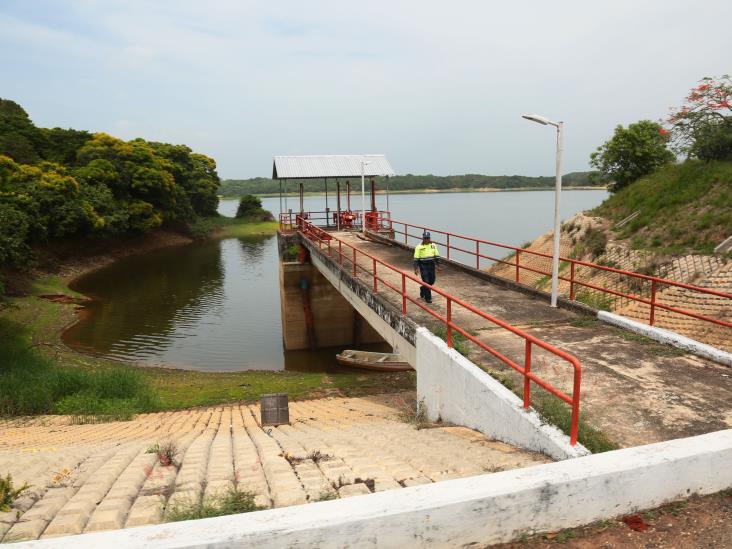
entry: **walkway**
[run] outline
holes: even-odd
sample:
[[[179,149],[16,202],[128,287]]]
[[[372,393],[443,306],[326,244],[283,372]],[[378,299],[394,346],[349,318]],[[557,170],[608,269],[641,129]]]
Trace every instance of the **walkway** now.
[[[71,424],[67,416],[46,416],[26,421],[0,422],[0,475],[11,474],[17,488],[25,482],[33,485],[29,494],[17,500],[10,512],[0,514],[0,541],[8,542],[159,523],[169,510],[223,494],[232,487],[256,493],[256,503],[264,507],[278,507],[373,492],[520,467],[550,461],[543,456],[486,439],[482,434],[462,427],[443,426],[418,430],[399,419],[404,396],[392,396],[304,401],[290,403],[290,426],[260,428],[258,406],[232,406],[142,415],[132,421],[85,425]],[[177,444],[179,465],[163,466],[147,448],[169,440]]]
[[[553,309],[545,302],[522,293],[494,285],[456,268],[444,264],[436,286],[478,308],[576,356],[583,366],[582,393],[582,416],[623,447],[632,446],[694,435],[732,427],[732,369],[612,327],[564,309]],[[463,310],[453,307],[453,317],[457,323],[486,343],[520,363],[523,359],[523,340]],[[411,253],[401,247],[363,240],[355,233],[342,232],[333,234],[349,244],[409,273],[412,269]],[[572,373],[567,364],[544,352],[534,349],[532,370],[553,385],[571,393]],[[522,384],[518,375],[486,353],[472,348],[469,356],[473,362],[512,380],[517,388]],[[408,315],[420,325],[435,327],[440,323],[414,304],[408,303]],[[401,310],[401,296],[381,284],[379,293]],[[378,273],[397,288],[401,288],[401,276],[386,269],[377,269]],[[432,309],[446,315],[444,300],[435,295]],[[416,298],[419,294],[418,284],[408,281],[407,288]],[[366,258],[359,257],[359,264],[371,272],[372,266]],[[372,285],[371,276],[361,273],[364,284]]]

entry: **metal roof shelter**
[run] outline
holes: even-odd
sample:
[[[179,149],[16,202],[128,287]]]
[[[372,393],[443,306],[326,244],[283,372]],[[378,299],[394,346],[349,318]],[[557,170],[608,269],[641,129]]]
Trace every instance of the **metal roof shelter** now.
[[[341,228],[345,219],[350,227],[352,218],[358,223],[360,217],[358,212],[352,212],[350,199],[351,191],[350,178],[370,178],[370,211],[376,211],[376,190],[374,177],[393,177],[395,173],[385,155],[367,154],[369,155],[315,155],[293,156],[274,156],[272,178],[280,181],[280,214],[287,210],[287,188],[289,180],[299,180],[300,214],[304,215],[304,181],[309,180],[323,180],[325,196],[325,212],[310,212],[326,214],[324,218],[327,227],[331,226]],[[336,179],[337,201],[337,208],[333,215],[334,220],[330,221],[331,211],[328,205],[328,179]],[[345,209],[341,209],[341,188],[340,179],[345,179],[347,204]],[[387,212],[389,208],[388,178],[386,188]],[[285,207],[283,211],[283,182]]]
[[[368,162],[364,167],[364,177],[385,176],[394,176],[395,172],[384,155],[309,155],[305,156],[274,156],[272,179],[305,179],[361,177],[361,162]]]

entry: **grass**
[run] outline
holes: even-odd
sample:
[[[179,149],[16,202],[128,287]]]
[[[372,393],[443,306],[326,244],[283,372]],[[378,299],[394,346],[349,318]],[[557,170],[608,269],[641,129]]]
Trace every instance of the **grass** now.
[[[241,402],[255,402],[265,393],[285,392],[293,400],[330,395],[357,396],[415,390],[417,374],[413,371],[384,374],[380,372],[345,372],[331,373],[284,371],[208,372],[158,368],[145,368],[74,352],[60,342],[60,331],[74,321],[74,305],[48,301],[35,295],[48,293],[80,296],[66,287],[66,281],[57,277],[43,277],[34,282],[30,295],[18,298],[9,298],[8,303],[0,306],[0,356],[3,360],[0,367],[0,415],[15,415],[54,413],[71,413],[80,422],[126,419],[141,411],[168,410]]]
[[[11,416],[56,413],[77,416],[82,421],[90,420],[84,418],[128,419],[136,413],[156,410],[158,406],[157,397],[142,374],[127,368],[111,368],[100,371],[61,366],[32,346],[27,327],[6,318],[0,318],[0,354],[4,359],[4,366],[0,373],[0,415]]]
[[[453,329],[452,334],[452,345],[454,349],[462,355],[468,357],[470,350],[469,346],[470,340],[461,333]],[[447,328],[441,325],[433,328],[431,331],[438,337],[447,342]]]
[[[428,418],[424,399],[412,402],[405,403],[400,409],[398,416],[400,420],[413,426],[418,430],[424,429],[432,425]]]
[[[589,327],[593,327],[597,326],[598,322],[599,322],[597,318],[588,316],[578,316],[570,321],[570,325],[574,327],[582,327],[580,328]]]
[[[26,483],[20,488],[15,488],[11,475],[7,474],[5,478],[0,476],[0,512],[9,512],[11,504],[23,493],[31,487]]]
[[[210,217],[200,219],[190,226],[191,235],[197,238],[203,238],[211,236],[222,238],[239,237],[257,235],[274,235],[280,226],[276,221],[254,221],[247,219],[239,218],[232,218],[224,216]]]
[[[612,328],[613,333],[625,340],[631,342],[646,346],[655,354],[661,356],[683,356],[687,352],[679,348],[663,344],[643,335],[618,328]]]
[[[224,496],[217,498],[208,498],[198,501],[194,501],[183,504],[175,505],[165,510],[165,519],[170,522],[190,520],[245,513],[256,511],[264,509],[263,507],[256,505],[255,500],[256,495],[250,492],[235,489],[231,489]]]
[[[732,162],[709,162],[687,161],[681,164],[664,167],[612,195],[592,212],[616,223],[636,211],[640,211],[638,217],[617,231],[617,238],[630,240],[635,248],[652,250],[663,253],[689,252],[711,253],[714,247],[729,235],[729,229],[732,225]]]
[[[584,303],[592,308],[597,310],[610,311],[612,310],[613,298],[608,295],[592,291],[581,291],[576,293],[575,300]]]
[[[571,429],[571,409],[569,405],[535,384],[531,386],[531,405],[541,417],[544,422],[555,426],[569,436]],[[595,428],[580,414],[578,430],[578,442],[583,445],[594,454],[618,449],[620,447],[599,430]],[[511,377],[503,372],[490,369],[485,369],[489,374],[523,400],[523,384],[517,382]]]

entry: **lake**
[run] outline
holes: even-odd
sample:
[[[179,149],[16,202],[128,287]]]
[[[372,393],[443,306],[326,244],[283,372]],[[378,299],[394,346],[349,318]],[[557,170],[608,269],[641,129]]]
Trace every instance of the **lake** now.
[[[63,334],[64,342],[75,349],[100,356],[148,365],[215,371],[268,370],[336,370],[335,350],[285,352],[282,346],[276,237],[250,237],[201,241],[124,258],[107,267],[79,278],[72,284],[72,288],[94,298],[77,323]],[[400,194],[389,196],[392,218],[515,245],[519,245],[551,229],[553,221],[553,193],[545,191],[520,192]],[[561,210],[563,219],[599,204],[608,194],[603,190],[579,190],[563,192]],[[324,196],[305,197],[306,210],[324,210]],[[221,200],[219,211],[224,215],[234,215],[238,200]],[[262,205],[277,215],[279,211],[279,198],[265,198]],[[290,197],[287,201],[288,208],[299,209],[297,199]],[[379,209],[386,209],[385,196],[377,196]],[[352,196],[352,207],[360,206],[360,197]],[[328,206],[335,207],[335,199],[331,194]]]

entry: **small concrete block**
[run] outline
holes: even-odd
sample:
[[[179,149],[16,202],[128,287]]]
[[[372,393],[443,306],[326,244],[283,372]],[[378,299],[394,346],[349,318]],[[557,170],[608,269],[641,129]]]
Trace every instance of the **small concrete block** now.
[[[0,524],[5,523],[15,523],[21,513],[17,509],[12,509],[7,512],[0,512]]]
[[[273,497],[275,507],[282,507],[302,504],[306,502],[306,497],[305,492],[301,489],[296,489],[292,488],[285,490],[278,490]]]
[[[77,514],[73,514],[57,515],[44,532],[44,537],[72,534],[78,534],[82,532],[88,520],[88,513],[79,513]]]
[[[37,518],[36,520],[20,522],[15,523],[8,531],[3,541],[7,543],[8,542],[31,540],[37,539],[48,523],[45,521]]]
[[[367,486],[363,483],[356,483],[343,486],[338,490],[339,497],[344,498],[353,496],[370,494],[371,493]]]
[[[160,523],[163,500],[162,496],[152,495],[147,496],[140,496],[134,503],[126,523],[126,527]]]
[[[76,499],[76,498],[66,503],[57,513],[57,516],[74,515],[84,515],[88,517],[97,505],[96,500],[82,499]]]
[[[410,478],[403,481],[405,487],[417,486],[419,485],[428,484],[432,482],[429,478],[423,477],[418,477],[414,478]]]
[[[87,532],[122,528],[126,513],[126,509],[120,507],[115,509],[97,509],[88,524],[85,530]]]
[[[398,489],[402,487],[399,483],[392,479],[381,479],[377,478],[375,481],[374,491],[376,492],[395,489]]]

